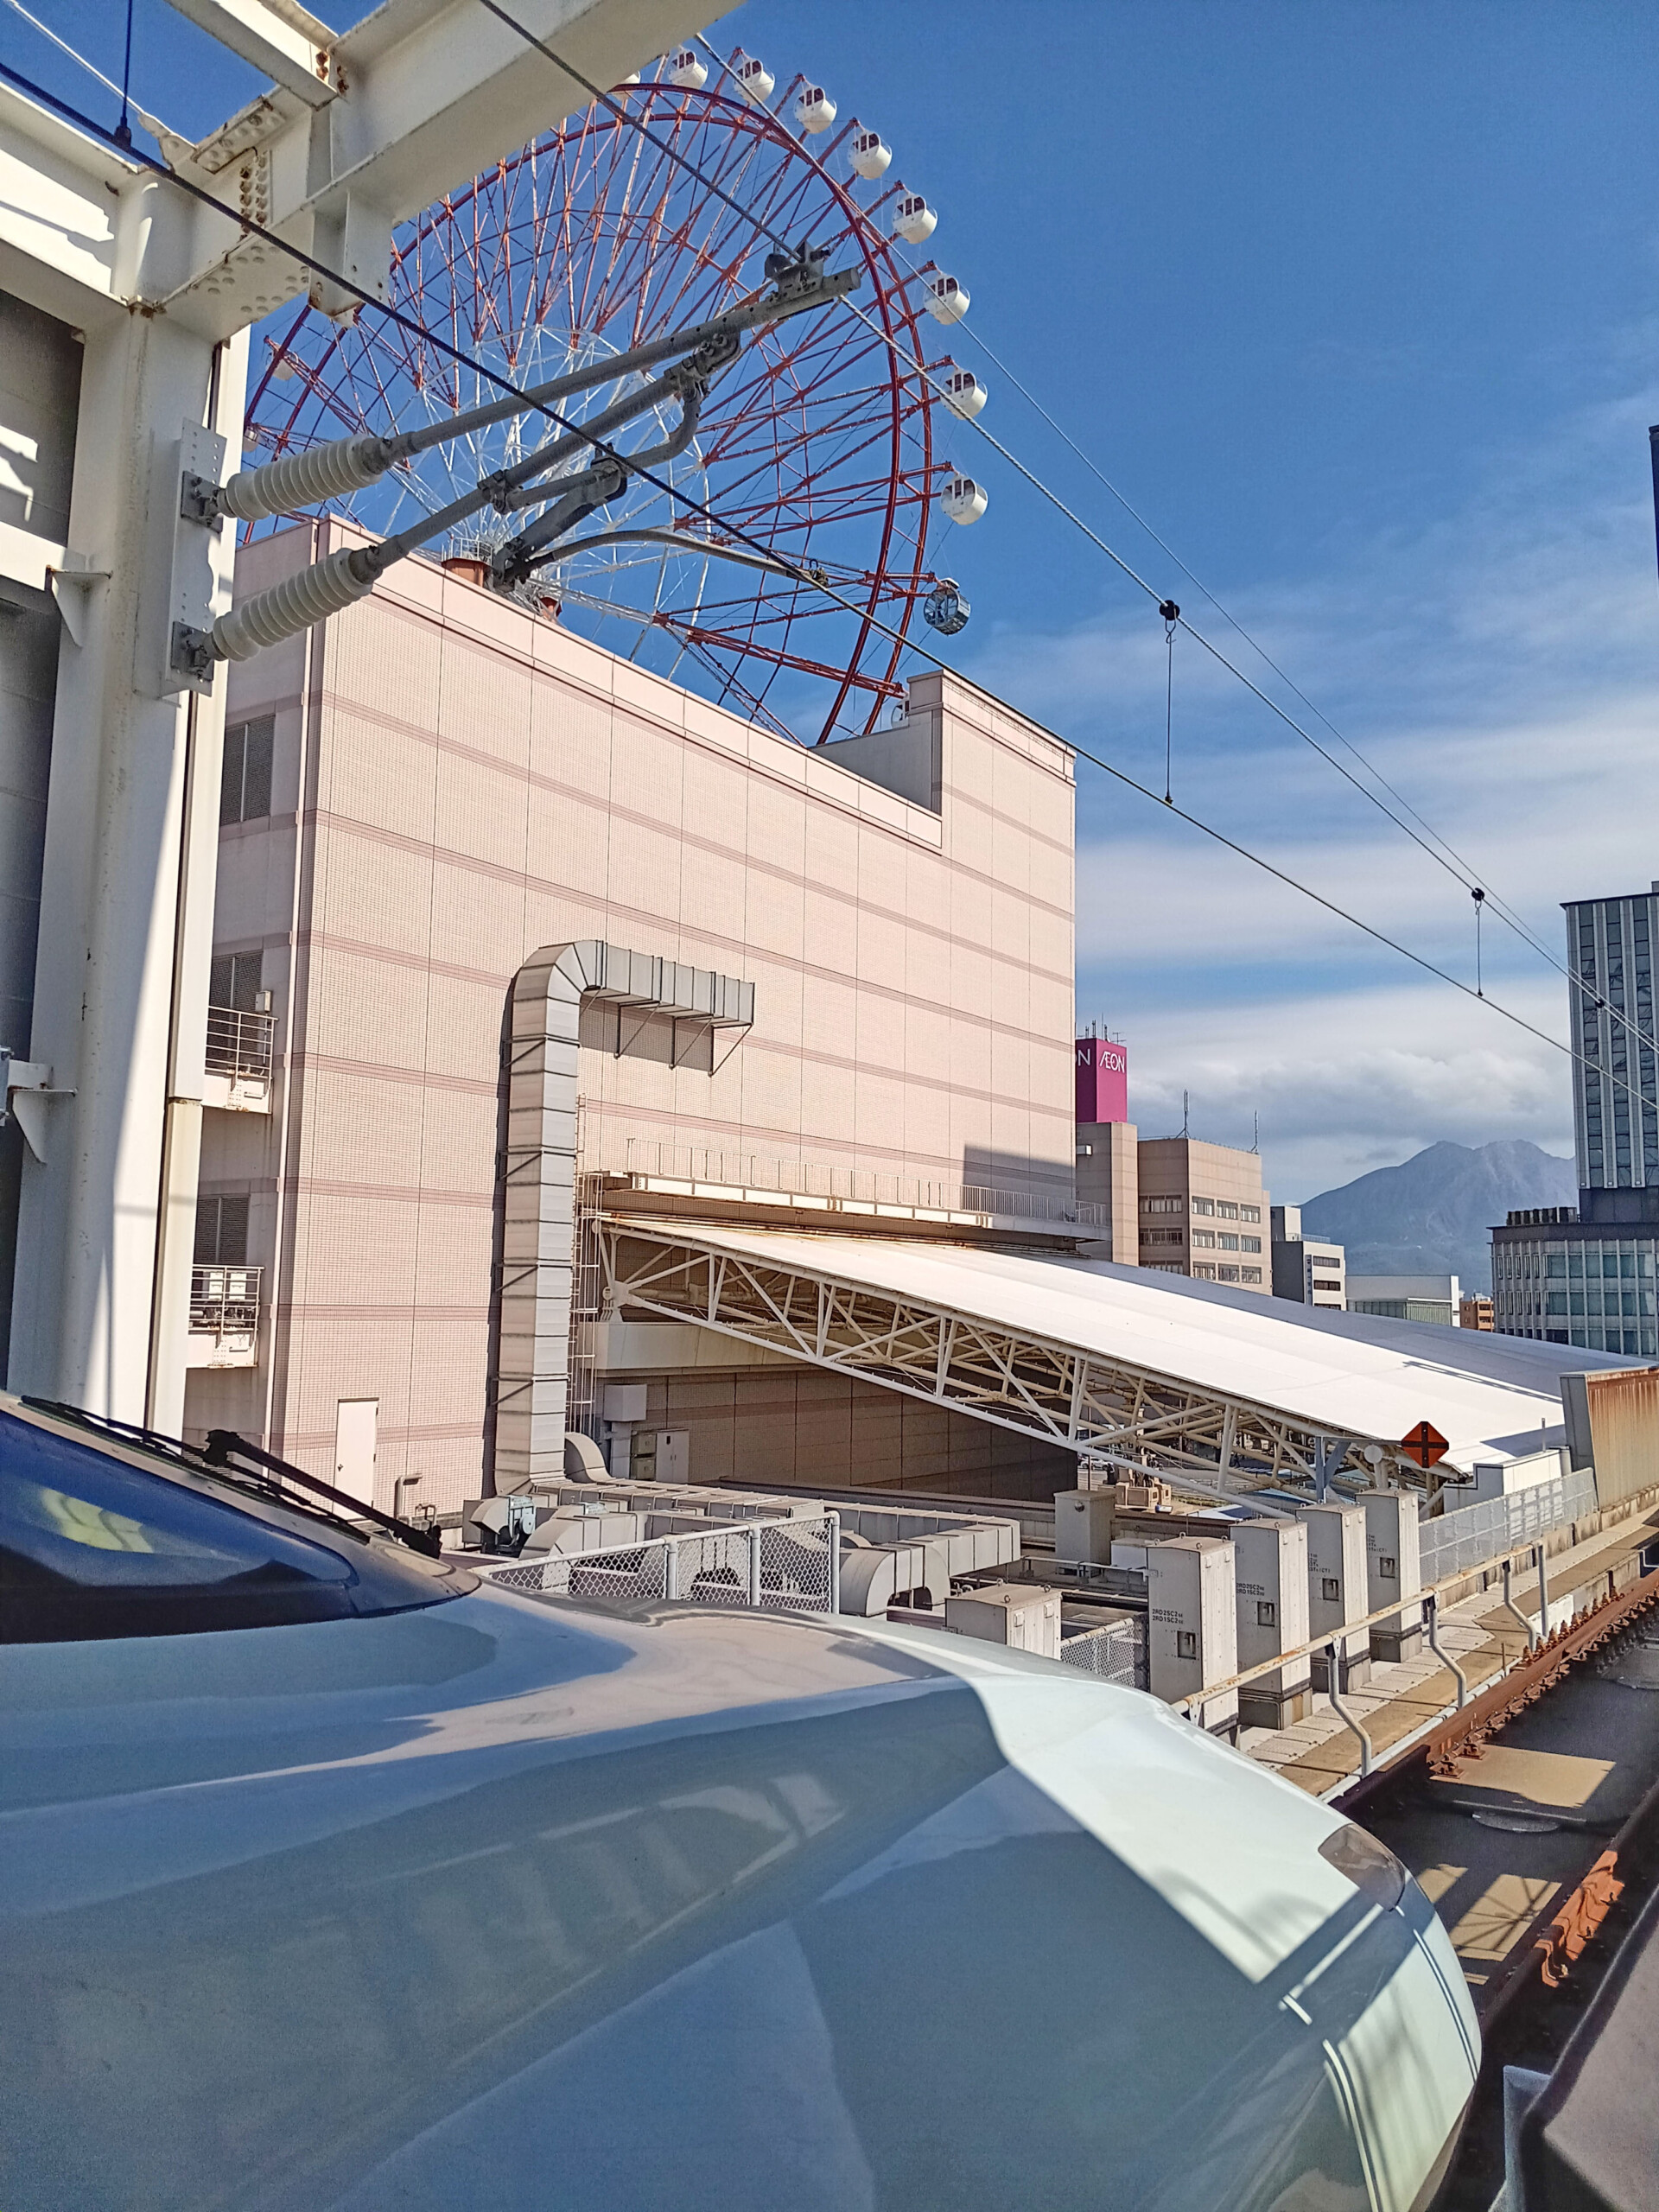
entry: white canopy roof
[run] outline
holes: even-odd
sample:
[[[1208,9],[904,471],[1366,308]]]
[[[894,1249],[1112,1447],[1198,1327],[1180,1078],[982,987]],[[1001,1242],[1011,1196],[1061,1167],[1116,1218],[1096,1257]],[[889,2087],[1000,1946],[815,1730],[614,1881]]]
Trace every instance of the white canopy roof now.
[[[1562,1372],[1641,1364],[1611,1356],[1509,1337],[1313,1309],[1260,1294],[1110,1263],[924,1242],[755,1230],[660,1219],[628,1223],[628,1230],[885,1295],[1065,1350],[1132,1366],[1217,1395],[1269,1408],[1328,1434],[1395,1442],[1425,1420],[1448,1440],[1447,1461],[1460,1471],[1563,1443]]]

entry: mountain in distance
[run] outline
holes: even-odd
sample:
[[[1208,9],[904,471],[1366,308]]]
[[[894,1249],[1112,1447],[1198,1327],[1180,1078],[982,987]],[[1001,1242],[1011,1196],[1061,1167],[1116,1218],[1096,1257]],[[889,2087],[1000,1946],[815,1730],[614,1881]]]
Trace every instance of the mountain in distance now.
[[[1472,1149],[1450,1141],[1434,1144],[1397,1166],[1374,1171],[1309,1201],[1301,1208],[1304,1230],[1343,1243],[1351,1275],[1457,1274],[1465,1292],[1486,1294],[1491,1287],[1490,1228],[1504,1223],[1509,1210],[1577,1205],[1576,1163],[1546,1153],[1528,1141],[1508,1139]]]

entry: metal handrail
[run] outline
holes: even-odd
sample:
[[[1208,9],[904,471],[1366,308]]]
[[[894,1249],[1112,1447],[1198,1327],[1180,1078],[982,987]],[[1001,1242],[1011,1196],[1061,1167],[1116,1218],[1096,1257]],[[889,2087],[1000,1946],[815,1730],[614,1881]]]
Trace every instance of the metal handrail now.
[[[274,1064],[275,1015],[217,1005],[208,1006],[204,1053],[205,1067],[209,1072],[269,1082]]]
[[[189,1328],[194,1334],[210,1333],[219,1337],[256,1331],[260,1313],[263,1266],[214,1262],[194,1264],[191,1271]]]
[[[1322,1652],[1331,1639],[1327,1630],[1306,1642],[1197,1691],[1167,1701],[1173,1710],[1184,1711],[1278,1670],[1288,1662]],[[1459,1571],[1395,1598],[1366,1614],[1342,1624],[1341,1638],[1344,1642],[1354,1632],[1398,1615],[1414,1603],[1437,1599],[1444,1592],[1501,1563],[1496,1557],[1474,1568]],[[1533,1542],[1514,1546],[1504,1557],[1505,1563],[1522,1555],[1529,1560],[1538,1548]]]

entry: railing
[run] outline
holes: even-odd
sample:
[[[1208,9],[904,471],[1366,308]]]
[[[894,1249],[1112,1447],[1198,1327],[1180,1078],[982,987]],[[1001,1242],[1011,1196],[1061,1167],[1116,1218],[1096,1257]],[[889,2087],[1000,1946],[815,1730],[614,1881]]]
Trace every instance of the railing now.
[[[1143,1691],[1149,1688],[1147,1621],[1135,1617],[1110,1622],[1062,1639],[1059,1653],[1061,1662],[1099,1680]]]
[[[269,1083],[271,1075],[274,1052],[275,1017],[271,1014],[210,1005],[207,1015],[204,1063],[208,1072]]]
[[[211,1334],[219,1338],[252,1334],[257,1330],[263,1270],[262,1267],[213,1263],[192,1266],[189,1328],[192,1334]]]
[[[839,1611],[839,1516],[832,1512],[823,1516],[728,1525],[708,1533],[678,1534],[631,1545],[569,1554],[554,1553],[495,1570],[487,1579],[499,1586],[532,1594],[567,1596],[575,1599],[647,1599],[723,1605],[746,1610],[777,1610],[828,1614]]]
[[[1586,1467],[1422,1522],[1420,1533],[1421,1578],[1426,1584],[1478,1568],[1501,1554],[1539,1538],[1554,1529],[1595,1511],[1598,1504],[1593,1471]]]
[[[781,1160],[747,1153],[677,1146],[628,1136],[624,1142],[620,1161],[613,1164],[615,1146],[598,1143],[596,1159],[583,1163],[596,1169],[736,1190],[759,1191],[847,1207],[886,1206],[918,1211],[988,1215],[1088,1228],[1108,1226],[1109,1210],[1079,1203],[1068,1195],[960,1184],[821,1162]]]

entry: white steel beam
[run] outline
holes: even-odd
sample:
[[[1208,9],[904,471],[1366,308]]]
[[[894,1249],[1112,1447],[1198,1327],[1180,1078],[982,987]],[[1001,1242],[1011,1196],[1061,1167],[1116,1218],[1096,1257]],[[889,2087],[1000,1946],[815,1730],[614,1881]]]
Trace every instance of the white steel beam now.
[[[188,701],[156,684],[156,581],[164,600],[180,528],[176,442],[194,424],[219,434],[235,467],[245,402],[246,326],[307,289],[315,280],[283,245],[328,263],[372,291],[385,283],[391,227],[587,104],[577,84],[470,0],[390,0],[327,48],[327,80],[296,82],[302,42],[322,28],[292,0],[191,0],[187,10],[240,51],[262,38],[275,88],[193,150],[167,141],[168,159],[235,212],[226,216],[11,89],[0,87],[0,286],[86,337],[68,533],[79,575],[109,581],[76,594],[59,662],[31,1039],[0,1039],[54,1071],[43,1160],[24,1160],[9,1383],[175,1431],[182,1422],[182,1363],[215,869],[224,683]],[[723,11],[722,0],[515,0],[516,13],[597,84],[608,86]],[[353,296],[317,281],[320,305],[349,312]],[[274,246],[245,230],[242,217],[280,236]]]
[[[601,1224],[605,1313],[614,1319],[649,1315],[687,1322],[947,1408],[1045,1441],[1171,1476],[1189,1476],[1205,1490],[1236,1494],[1278,1480],[1309,1483],[1317,1466],[1357,1455],[1352,1471],[1370,1484],[1373,1470],[1359,1455],[1368,1439],[1330,1436],[1281,1407],[1197,1386],[1192,1382],[941,1306],[923,1306],[811,1267],[709,1249],[686,1225],[612,1219]],[[1385,1443],[1391,1474],[1411,1478],[1395,1446]]]
[[[336,36],[333,29],[290,0],[168,0],[171,6],[312,109],[321,108],[338,95],[330,65]]]

